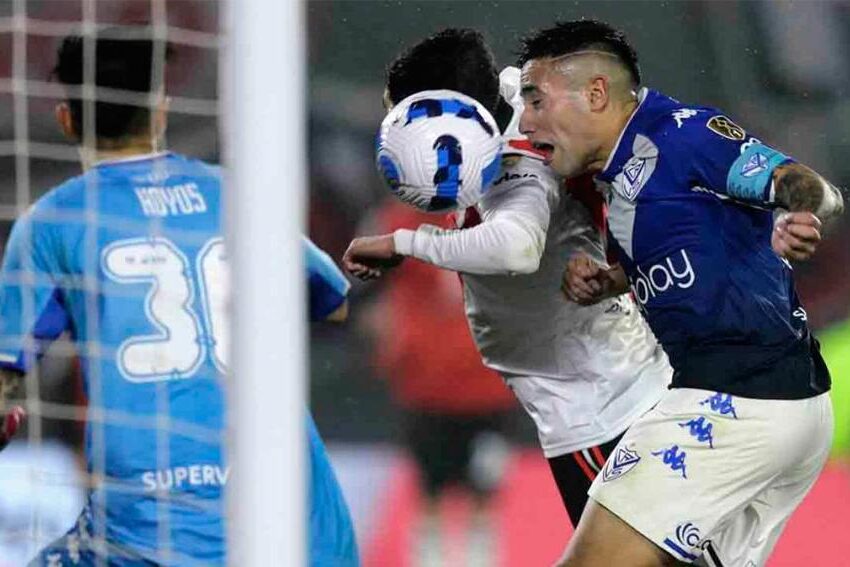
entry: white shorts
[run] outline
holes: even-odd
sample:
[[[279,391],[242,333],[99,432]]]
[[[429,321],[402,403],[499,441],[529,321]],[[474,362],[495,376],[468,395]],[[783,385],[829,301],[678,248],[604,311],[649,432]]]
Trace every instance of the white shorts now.
[[[833,433],[832,405],[828,393],[804,400],[766,400],[742,398],[698,389],[673,389],[650,411],[634,423],[618,445],[590,489],[588,495],[675,558],[690,563],[700,557],[709,566],[759,567],[764,565],[790,515],[812,487],[828,457]]]

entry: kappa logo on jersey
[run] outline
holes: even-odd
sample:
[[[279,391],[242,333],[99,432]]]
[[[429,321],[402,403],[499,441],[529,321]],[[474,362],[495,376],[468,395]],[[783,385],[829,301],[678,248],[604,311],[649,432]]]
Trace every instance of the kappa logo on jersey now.
[[[619,447],[613,456],[607,462],[603,472],[603,482],[617,479],[623,476],[631,470],[640,462],[641,458],[636,452],[625,447]]]
[[[697,556],[688,550],[699,547],[701,537],[701,533],[698,527],[690,521],[677,526],[672,537],[666,537],[663,542],[665,546],[674,552],[676,556],[689,561],[697,560]]]
[[[678,128],[681,128],[684,120],[694,117],[698,114],[699,110],[689,109],[680,109],[672,113],[672,117],[676,122]]]
[[[727,139],[735,141],[743,141],[746,136],[745,130],[736,124],[730,119],[723,115],[717,115],[709,119],[706,125],[708,129]]]
[[[658,150],[654,143],[647,137],[637,134],[633,143],[632,150],[633,155],[625,164],[621,173],[617,175],[613,183],[613,187],[617,193],[629,201],[633,201],[648,181],[654,171],[658,157]]]
[[[753,154],[741,168],[741,175],[746,178],[751,178],[763,172],[767,169],[768,163],[768,158],[759,152]]]

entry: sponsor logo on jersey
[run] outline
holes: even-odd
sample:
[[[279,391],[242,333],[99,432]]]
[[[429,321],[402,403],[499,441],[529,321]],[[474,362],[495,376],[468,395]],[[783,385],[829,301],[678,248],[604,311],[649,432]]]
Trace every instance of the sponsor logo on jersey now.
[[[696,279],[695,272],[686,251],[682,248],[678,253],[668,257],[645,270],[637,266],[637,276],[633,277],[631,288],[641,305],[645,305],[651,299],[672,288],[687,289],[694,285]]]
[[[619,447],[611,458],[609,458],[603,471],[603,482],[615,480],[623,476],[631,470],[640,462],[641,458],[636,451],[623,447]]]
[[[757,152],[753,154],[741,168],[741,175],[746,178],[751,178],[763,172],[767,169],[768,161],[767,157],[760,153]]]
[[[727,139],[735,141],[743,141],[746,136],[745,130],[736,124],[730,119],[723,115],[716,115],[709,119],[706,125],[708,129]]]
[[[166,491],[177,489],[177,490],[192,486],[215,486],[220,487],[226,485],[230,472],[230,467],[224,467],[214,464],[194,464],[187,466],[181,466],[142,473],[141,478],[145,492],[151,492],[159,490]]]
[[[699,528],[691,522],[687,522],[677,526],[672,536],[665,538],[663,544],[677,556],[688,561],[693,561],[697,559],[697,556],[688,550],[698,548],[701,540],[701,534]]]
[[[676,122],[677,128],[681,128],[684,120],[691,118],[698,114],[699,110],[689,109],[680,109],[673,112],[672,115],[673,118]]]
[[[505,182],[520,179],[524,179],[528,178],[539,179],[539,177],[537,174],[528,172],[526,173],[512,173],[506,172],[494,182],[493,181],[493,186],[495,186]]]

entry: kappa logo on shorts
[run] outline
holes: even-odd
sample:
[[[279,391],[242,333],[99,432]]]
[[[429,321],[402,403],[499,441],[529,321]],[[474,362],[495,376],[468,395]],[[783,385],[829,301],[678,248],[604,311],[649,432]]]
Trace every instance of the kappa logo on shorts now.
[[[664,465],[668,467],[674,472],[681,472],[682,479],[687,479],[687,468],[686,461],[687,453],[677,445],[674,444],[669,447],[660,449],[651,453],[651,455],[661,458]]]
[[[707,128],[721,136],[730,140],[737,141],[742,141],[746,138],[746,134],[745,130],[736,124],[730,119],[723,115],[716,115],[709,119],[706,125]]]
[[[689,434],[700,442],[708,442],[709,446],[713,449],[713,425],[711,421],[707,420],[705,416],[701,416],[698,418],[691,419],[690,421],[679,423],[679,427],[688,428]]]
[[[694,561],[698,557],[688,550],[699,547],[701,536],[699,528],[691,522],[686,522],[676,527],[674,536],[665,538],[663,542],[666,547],[673,552],[675,556],[688,561]]]
[[[619,447],[613,456],[607,462],[603,472],[603,483],[611,480],[615,480],[626,474],[638,464],[641,458],[636,452],[625,447]]]
[[[732,394],[725,394],[718,392],[699,403],[702,407],[708,405],[711,411],[723,416],[727,415],[731,415],[734,419],[738,419],[735,406],[734,406]]]

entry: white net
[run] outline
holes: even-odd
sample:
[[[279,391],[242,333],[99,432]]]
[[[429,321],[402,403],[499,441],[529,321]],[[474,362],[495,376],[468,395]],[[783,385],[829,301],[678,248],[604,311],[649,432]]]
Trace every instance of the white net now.
[[[113,0],[13,1],[0,3],[0,171],[0,217],[7,261],[4,267],[0,359],[7,369],[27,370],[21,401],[27,412],[26,428],[0,455],[0,478],[5,488],[0,496],[0,566],[25,564],[38,554],[37,564],[108,564],[111,560],[146,561],[170,565],[220,563],[225,536],[223,488],[231,474],[226,456],[225,383],[229,346],[228,260],[224,251],[224,197],[218,170],[180,156],[219,163],[219,62],[223,34],[219,32],[222,7],[217,1]],[[79,36],[74,62],[59,70],[68,36]],[[125,116],[117,134],[107,132],[115,116]],[[235,252],[252,248],[248,241],[236,238]],[[250,315],[240,317],[244,328],[258,329]],[[297,205],[286,235],[297,229]],[[149,76],[149,88],[138,88],[139,76]],[[148,50],[124,48],[132,41]],[[293,348],[303,351],[303,342],[295,339]],[[269,316],[284,312],[272,305]]]

